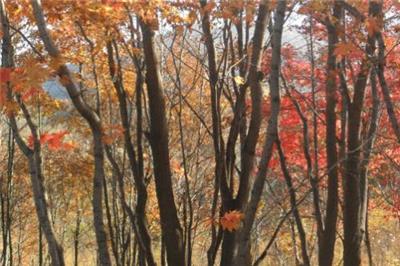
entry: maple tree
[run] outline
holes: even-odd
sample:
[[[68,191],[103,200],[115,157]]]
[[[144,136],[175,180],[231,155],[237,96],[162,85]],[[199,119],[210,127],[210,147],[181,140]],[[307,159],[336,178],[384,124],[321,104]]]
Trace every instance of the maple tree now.
[[[399,173],[400,165],[399,52],[400,6],[398,1],[385,0],[227,1],[100,1],[0,0],[1,38],[0,97],[1,120],[0,125],[0,229],[1,265],[184,265],[337,265],[398,265],[399,261],[396,252],[398,225],[400,221]]]

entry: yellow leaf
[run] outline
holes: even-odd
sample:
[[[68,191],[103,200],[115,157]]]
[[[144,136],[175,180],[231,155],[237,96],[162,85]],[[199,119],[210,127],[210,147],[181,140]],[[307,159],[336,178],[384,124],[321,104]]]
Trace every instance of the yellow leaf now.
[[[234,82],[235,81],[238,86],[239,84],[239,86],[244,84],[245,82],[244,83],[244,78],[240,76],[235,76],[234,78]]]

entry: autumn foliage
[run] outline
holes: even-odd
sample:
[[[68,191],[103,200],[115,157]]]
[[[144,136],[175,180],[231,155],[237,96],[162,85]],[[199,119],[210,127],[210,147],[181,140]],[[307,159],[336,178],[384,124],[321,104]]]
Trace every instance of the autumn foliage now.
[[[399,265],[400,181],[400,3],[392,0],[346,1],[337,0],[273,1],[212,0],[184,1],[0,0],[1,40],[0,95],[0,264],[5,265],[205,265],[237,266],[258,265]]]

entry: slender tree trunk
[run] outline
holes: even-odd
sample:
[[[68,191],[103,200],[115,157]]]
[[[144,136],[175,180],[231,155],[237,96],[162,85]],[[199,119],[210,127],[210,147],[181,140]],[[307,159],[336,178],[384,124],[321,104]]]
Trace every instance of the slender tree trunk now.
[[[280,141],[279,137],[277,137],[276,143],[278,150],[280,161],[282,171],[289,191],[289,195],[290,199],[291,207],[293,210],[293,216],[294,216],[298,232],[301,244],[301,248],[303,261],[302,265],[306,266],[310,266],[310,260],[307,249],[307,241],[305,231],[297,205],[296,194],[293,185],[292,178],[287,167],[286,160]]]
[[[1,257],[2,265],[5,266],[9,263],[8,265],[12,265],[12,245],[11,236],[12,230],[11,226],[12,221],[11,212],[11,192],[12,194],[11,180],[13,175],[15,147],[13,132],[11,127],[8,128],[7,149],[7,171],[6,179],[1,178],[0,182],[1,217],[1,224],[3,248]]]
[[[360,133],[361,117],[363,96],[364,90],[359,86],[359,90],[355,89],[355,96],[356,96],[349,109],[348,138],[348,151],[345,171],[344,212],[344,262],[345,266],[352,266],[361,265],[361,247],[360,247],[362,238],[360,213],[361,201],[360,172],[360,148],[361,142],[359,137]],[[366,76],[360,77],[366,80]]]
[[[296,238],[296,234],[294,226],[293,219],[291,218],[289,218],[288,222],[289,224],[292,241],[293,250],[293,254],[294,258],[293,257],[294,265],[298,266],[300,265],[300,261],[298,257],[297,244]]]
[[[187,161],[186,152],[184,141],[184,135],[182,117],[182,105],[183,97],[181,89],[179,95],[179,106],[178,117],[180,137],[180,145],[183,163],[185,181],[185,185],[184,204],[188,206],[187,209],[185,206],[185,225],[186,223],[185,230],[185,245],[187,262],[187,266],[192,266],[192,234],[193,216],[194,216],[192,203],[188,169]],[[180,85],[180,79],[179,82]]]
[[[38,227],[38,262],[39,266],[43,266],[43,240],[42,235],[43,237],[42,231],[40,225]]]
[[[3,178],[1,178],[0,183],[1,181],[0,188],[0,194],[1,220],[2,241],[2,249],[3,247],[2,254],[0,260],[1,261],[3,266],[7,265],[6,264],[6,260],[8,247],[8,243],[7,232],[5,222],[6,219],[5,214],[6,216],[5,207],[5,199],[3,193]]]
[[[286,1],[279,1],[275,11],[272,44],[271,72],[270,77],[270,90],[271,114],[268,123],[265,141],[259,166],[259,170],[252,189],[250,201],[246,208],[243,226],[238,235],[238,245],[234,261],[234,265],[240,266],[251,265],[251,256],[250,252],[251,248],[251,231],[254,221],[258,204],[260,201],[268,168],[268,165],[272,155],[273,148],[278,132],[278,119],[280,107],[280,84],[281,48],[282,34],[286,8]]]
[[[253,51],[251,57],[251,65],[249,71],[248,82],[241,87],[235,107],[235,113],[228,139],[225,158],[225,149],[223,142],[220,122],[220,104],[221,84],[218,83],[219,76],[217,65],[209,11],[204,11],[201,22],[205,40],[205,44],[207,49],[209,80],[211,92],[212,121],[213,129],[213,139],[215,158],[215,175],[220,187],[222,199],[222,206],[223,212],[243,208],[248,199],[250,174],[253,168],[254,161],[255,149],[258,139],[261,122],[261,112],[262,92],[260,83],[262,76],[258,69],[259,65],[267,19],[269,13],[267,1],[261,1],[254,34],[253,43]],[[241,148],[241,169],[237,197],[233,199],[233,173],[235,146],[238,135],[243,124],[243,118],[245,93],[248,86],[251,88],[252,110],[248,133],[243,140],[243,144]],[[223,231],[223,235],[221,255],[221,265],[231,265],[235,246],[236,232]],[[213,263],[211,250],[215,252],[217,240],[217,236],[214,228],[211,236],[213,237],[209,252],[209,264]],[[207,1],[203,0],[199,2],[204,9],[207,5]],[[231,180],[229,187],[227,178]],[[242,75],[244,75],[243,66],[242,68]],[[238,33],[242,32],[239,28]],[[214,192],[218,193],[218,189]]]
[[[108,61],[111,77],[118,97],[119,105],[119,109],[122,125],[124,129],[124,142],[128,157],[133,177],[134,177],[137,194],[137,201],[135,211],[136,215],[134,220],[132,222],[137,224],[140,241],[141,241],[140,250],[145,253],[147,262],[150,266],[155,264],[154,258],[151,247],[151,238],[147,226],[146,216],[145,213],[147,201],[147,190],[144,182],[144,178],[137,158],[134,146],[131,139],[130,127],[127,104],[127,96],[123,84],[121,68],[119,56],[116,44],[114,42],[114,49],[112,43],[107,42]],[[143,85],[143,79],[140,67],[138,67],[139,62],[135,62],[137,74],[136,86],[136,90],[140,92]],[[140,98],[136,102],[141,108],[141,93],[135,96]],[[114,59],[114,50],[117,58],[118,68],[116,67]],[[122,205],[125,205],[125,212],[129,207],[126,202]],[[141,125],[142,121],[138,119],[138,125]],[[138,132],[138,136],[142,134],[142,132]],[[123,189],[119,192],[123,194]]]
[[[22,111],[24,117],[27,123],[33,137],[33,149],[29,148],[20,135],[15,116],[11,114],[10,119],[10,123],[18,144],[21,150],[27,158],[31,180],[31,184],[33,193],[33,197],[40,227],[46,238],[50,255],[51,256],[52,264],[56,266],[64,266],[63,249],[57,242],[49,217],[47,203],[45,198],[44,179],[42,172],[42,167],[41,148],[36,125],[33,122],[29,112],[17,94],[17,102]],[[14,66],[13,57],[13,50],[9,28],[8,20],[5,8],[4,1],[0,1],[0,13],[3,36],[2,49],[2,66],[5,67],[10,68]],[[8,85],[7,92],[8,100],[12,102],[13,98],[12,91],[9,83]]]
[[[310,49],[311,79],[312,101],[313,114],[312,118],[313,130],[312,134],[313,136],[313,157],[314,161],[313,170],[307,170],[309,176],[313,194],[313,205],[315,214],[315,218],[317,226],[317,241],[319,246],[320,246],[324,229],[323,218],[321,211],[320,202],[320,192],[318,184],[319,172],[319,168],[318,155],[319,151],[318,138],[318,125],[316,97],[315,63],[314,50],[314,31],[313,33],[314,22],[312,16],[310,16]],[[308,136],[308,126],[306,120],[302,118],[303,124],[304,148],[304,152],[308,167],[312,162],[310,159],[309,151]],[[298,109],[299,116],[301,114]]]
[[[97,114],[84,100],[79,90],[76,86],[69,70],[66,65],[62,64],[57,70],[60,77],[73,103],[77,110],[88,123],[92,132],[93,140],[94,170],[92,199],[93,217],[93,221],[98,249],[99,261],[102,266],[107,266],[111,265],[111,261],[108,249],[106,232],[103,219],[103,207],[102,183],[104,179],[104,153],[103,148],[101,122],[100,118]],[[52,58],[60,58],[60,52],[53,42],[47,30],[46,24],[42,8],[37,0],[32,0],[31,2],[35,19],[38,29],[40,38],[41,38],[47,51]]]
[[[368,213],[367,211],[366,217],[365,234],[365,241],[368,257],[369,266],[374,266],[373,260],[372,249],[369,235],[368,218]]]
[[[12,201],[12,189],[13,191],[12,181],[14,168],[15,144],[14,135],[11,127],[10,126],[8,136],[8,147],[7,170],[7,177],[6,200],[6,226],[8,241],[8,260],[9,266],[13,266],[13,251],[12,230],[12,205],[11,207]]]
[[[113,217],[116,217],[111,214],[111,209],[109,201],[108,189],[107,185],[107,181],[104,179],[102,183],[103,187],[104,205],[105,212],[107,223],[111,248],[112,253],[114,257],[115,262],[117,266],[121,266],[119,253],[118,252],[118,246],[117,248],[118,242],[118,236],[114,230],[113,225]]]
[[[361,193],[360,202],[361,207],[360,212],[360,216],[361,230],[364,238],[367,230],[368,197],[369,193],[368,184],[368,167],[378,128],[379,124],[381,111],[380,110],[381,105],[377,88],[376,74],[374,69],[372,68],[370,76],[371,94],[373,103],[370,118],[370,122],[368,131],[366,135],[363,139],[364,144],[362,150],[362,160],[360,164],[360,191]]]
[[[327,19],[328,43],[327,76],[325,92],[326,102],[326,151],[327,159],[328,185],[326,213],[324,225],[323,234],[320,236],[318,258],[320,266],[327,266],[332,265],[334,254],[334,250],[336,238],[336,229],[338,213],[338,159],[336,133],[336,106],[337,102],[336,95],[337,90],[336,77],[336,58],[334,50],[338,41],[338,32],[337,28],[342,14],[341,2],[336,0],[333,7],[333,22]]]
[[[362,143],[360,131],[361,129],[361,117],[364,105],[364,100],[367,80],[370,68],[368,58],[373,56],[375,48],[375,36],[369,36],[366,49],[367,58],[363,60],[354,88],[353,98],[349,108],[348,122],[347,153],[344,182],[344,217],[343,221],[344,233],[344,266],[354,266],[361,265],[361,247],[365,229],[365,223],[367,208],[367,200],[368,186],[366,177],[367,171],[369,156],[369,151],[365,150],[363,160],[361,160]],[[369,16],[377,18],[381,16],[382,8],[382,4],[374,1],[370,1],[369,6]],[[376,125],[371,125],[370,132],[370,141],[366,144],[368,150],[372,149],[375,128],[372,128]],[[375,110],[373,123],[375,124],[378,117],[377,110]],[[372,86],[374,86],[374,80],[372,80]]]
[[[150,145],[152,150],[157,199],[160,211],[160,218],[162,233],[164,237],[167,253],[167,260],[169,265],[183,266],[185,263],[185,252],[183,246],[183,235],[181,226],[179,221],[173,193],[172,182],[172,175],[170,165],[168,132],[162,86],[157,60],[154,47],[153,32],[150,26],[141,21],[140,26],[142,30],[143,40],[143,46],[146,68],[146,81],[149,101],[150,113]]]
[[[211,100],[212,132],[215,166],[215,179],[218,180],[219,191],[221,192],[222,202],[222,210],[225,212],[235,209],[236,205],[228,185],[227,178],[224,154],[223,151],[224,149],[222,140],[220,114],[220,98],[221,90],[218,86],[218,75],[214,44],[211,29],[210,15],[208,11],[205,11],[202,17],[202,22],[201,22],[207,50],[208,66]],[[220,265],[230,265],[233,256],[234,232],[224,231],[223,235]],[[214,238],[210,247],[210,251],[214,250],[215,253],[216,242],[215,233],[214,231]],[[207,0],[201,0],[200,3],[201,7],[205,8],[207,4]],[[217,189],[214,193],[218,193]]]
[[[74,237],[74,266],[78,266],[79,251],[79,247],[80,229],[81,219],[80,214],[80,210],[77,211],[75,228]]]
[[[400,124],[396,117],[395,106],[394,108],[393,102],[390,95],[390,89],[387,84],[384,72],[385,68],[385,60],[386,56],[385,51],[385,44],[382,33],[378,32],[376,38],[378,45],[378,65],[376,69],[377,74],[384,100],[386,107],[387,113],[394,133],[397,138],[398,142],[400,142]]]

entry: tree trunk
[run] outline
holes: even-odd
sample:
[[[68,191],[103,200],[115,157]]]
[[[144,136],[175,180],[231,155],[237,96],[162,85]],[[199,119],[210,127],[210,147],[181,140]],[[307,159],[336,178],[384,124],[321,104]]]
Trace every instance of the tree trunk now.
[[[161,80],[158,68],[158,64],[154,48],[153,37],[154,33],[148,25],[141,21],[140,26],[142,30],[143,40],[143,46],[146,68],[146,81],[149,101],[150,117],[150,144],[152,152],[157,197],[160,211],[160,218],[162,233],[164,237],[167,253],[167,260],[169,265],[183,266],[185,263],[185,252],[183,246],[183,235],[174,199],[172,184],[172,177],[169,158],[169,147],[168,132],[163,94]]]
[[[79,247],[80,227],[81,219],[80,214],[80,210],[77,211],[75,230],[74,235],[74,266],[78,266]]]
[[[336,133],[336,106],[337,102],[336,95],[337,90],[336,77],[336,57],[334,50],[338,41],[338,32],[337,27],[341,20],[340,19],[342,12],[340,1],[335,1],[333,8],[333,22],[328,19],[326,23],[328,34],[328,48],[327,71],[327,78],[325,90],[326,98],[326,151],[327,159],[328,185],[326,213],[322,235],[319,236],[319,245],[318,258],[320,266],[325,265],[327,266],[332,265],[334,254],[334,250],[336,238],[336,228],[338,213],[338,159]]]
[[[303,261],[302,265],[306,266],[310,266],[310,260],[307,249],[307,240],[305,231],[297,205],[296,194],[295,190],[293,186],[292,178],[287,167],[286,160],[280,141],[279,136],[276,141],[277,146],[280,160],[281,168],[289,191],[290,203],[293,210],[293,216],[294,216],[301,244],[301,248]]]
[[[226,160],[225,158],[220,121],[220,101],[221,87],[218,82],[219,78],[217,67],[214,44],[211,28],[210,16],[209,11],[204,11],[201,22],[207,50],[209,79],[211,94],[212,119],[213,131],[213,139],[215,158],[215,175],[220,187],[222,199],[222,208],[224,212],[236,209],[242,210],[248,199],[250,174],[253,168],[254,162],[255,149],[258,141],[261,122],[261,115],[262,91],[260,83],[261,76],[258,68],[261,54],[265,30],[269,12],[267,4],[267,1],[262,1],[260,5],[254,33],[251,61],[247,83],[241,86],[241,90],[236,101],[234,118],[230,129],[226,151]],[[243,122],[243,118],[245,98],[245,93],[248,86],[251,88],[252,110],[248,133],[244,138],[241,150],[241,169],[239,179],[238,193],[235,199],[233,196],[233,183],[234,175],[232,170],[234,166],[235,148],[237,138]],[[223,235],[220,265],[231,265],[235,246],[236,232],[223,231]],[[215,229],[213,229],[213,239],[210,251],[215,251],[217,241]],[[199,1],[203,9],[207,6],[207,1]],[[209,252],[209,263],[212,263],[212,252]],[[232,185],[229,187],[227,179],[230,179]],[[244,70],[241,74],[244,76]]]
[[[33,149],[29,148],[20,135],[16,119],[13,113],[10,117],[10,124],[19,146],[21,150],[27,158],[28,162],[35,207],[38,218],[39,225],[45,236],[48,244],[49,251],[53,265],[58,266],[64,266],[63,250],[57,241],[49,217],[45,195],[45,191],[43,183],[44,179],[42,172],[42,163],[40,143],[36,126],[33,122],[29,113],[29,112],[17,95],[17,101],[21,109],[32,135],[34,140]],[[0,1],[0,13],[3,36],[2,49],[2,67],[10,68],[14,66],[13,57],[13,52],[9,24],[5,8],[4,2]],[[9,84],[8,83],[7,93],[9,101],[12,101],[12,92]]]
[[[93,140],[94,169],[92,203],[93,215],[93,221],[98,249],[99,261],[102,266],[107,266],[111,265],[111,261],[108,249],[106,232],[103,220],[103,215],[102,204],[103,206],[102,183],[105,177],[104,170],[104,153],[102,139],[101,121],[99,116],[96,113],[84,100],[79,90],[76,86],[69,70],[66,65],[61,64],[57,70],[58,74],[72,101],[75,107],[80,114],[88,123],[92,132]],[[39,32],[39,35],[42,40],[47,51],[52,58],[60,58],[60,52],[53,42],[50,35],[47,30],[46,24],[42,8],[37,0],[32,0],[31,4],[33,8],[33,12]]]
[[[273,33],[272,40],[272,56],[271,61],[270,90],[271,114],[268,123],[262,155],[259,165],[259,170],[254,183],[250,201],[246,208],[243,226],[239,233],[238,237],[237,250],[235,256],[234,265],[240,266],[245,265],[251,265],[251,231],[254,221],[258,204],[260,201],[268,168],[268,165],[272,155],[273,147],[277,137],[278,131],[278,118],[280,107],[280,81],[279,83],[281,60],[281,46],[283,27],[286,8],[286,1],[279,1],[275,12]]]
[[[147,200],[147,190],[144,181],[143,175],[136,157],[135,149],[131,139],[130,127],[127,104],[127,98],[123,83],[121,69],[118,52],[117,53],[116,45],[114,45],[116,53],[118,68],[115,65],[113,47],[111,42],[107,42],[108,61],[111,77],[118,97],[121,120],[124,131],[124,142],[128,157],[132,174],[134,178],[137,195],[137,201],[135,211],[136,215],[134,220],[132,222],[137,224],[139,236],[141,243],[140,248],[143,253],[145,253],[146,259],[149,266],[155,265],[154,258],[151,247],[151,238],[147,226],[146,215],[145,215]],[[142,74],[140,68],[136,67],[137,74],[136,89],[140,92],[143,85]],[[140,98],[137,100],[137,104],[141,105],[141,95],[140,93],[135,96]],[[125,210],[130,207],[124,201]],[[142,123],[138,115],[138,124]],[[124,193],[123,188],[119,193]],[[138,135],[143,133],[138,131]],[[122,199],[125,201],[124,196]]]
[[[375,48],[375,36],[369,36],[366,48],[367,58],[363,60],[354,88],[353,99],[349,106],[348,123],[347,152],[344,181],[344,213],[343,217],[344,237],[344,266],[354,266],[361,265],[361,247],[365,229],[366,209],[368,185],[366,181],[367,169],[367,165],[363,165],[361,162],[368,163],[369,157],[368,150],[364,154],[366,157],[361,160],[361,150],[362,144],[360,131],[366,86],[370,68],[369,57],[373,56]],[[369,16],[377,18],[381,15],[383,5],[371,0],[369,8]],[[367,149],[372,149],[374,129],[372,124],[371,141],[367,143]],[[377,111],[375,111],[375,119],[377,119]],[[374,79],[371,84],[374,86]]]

